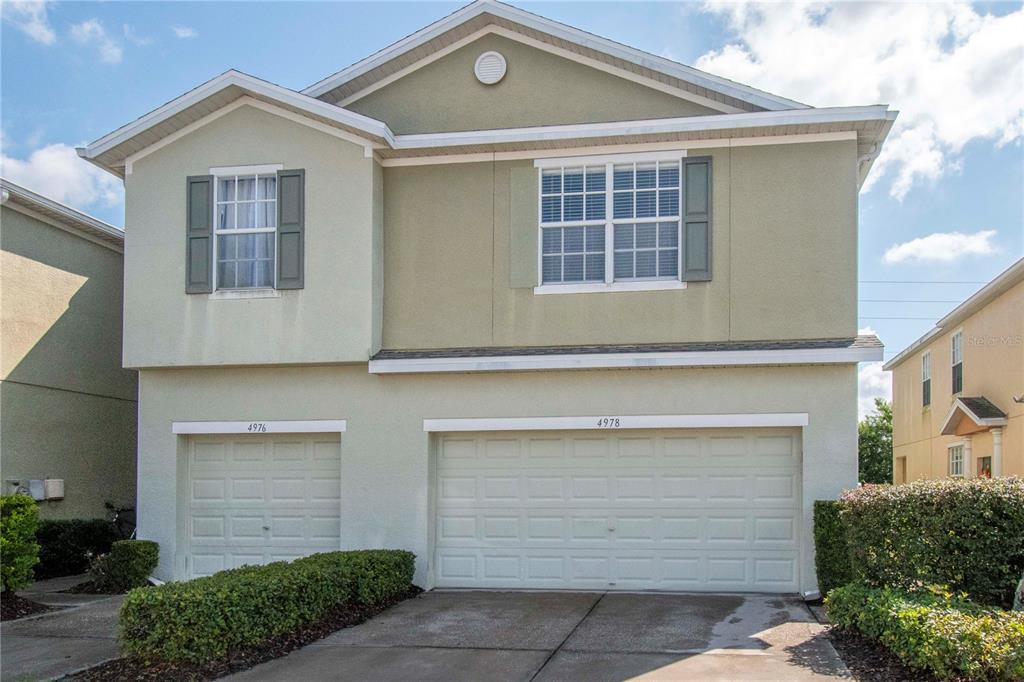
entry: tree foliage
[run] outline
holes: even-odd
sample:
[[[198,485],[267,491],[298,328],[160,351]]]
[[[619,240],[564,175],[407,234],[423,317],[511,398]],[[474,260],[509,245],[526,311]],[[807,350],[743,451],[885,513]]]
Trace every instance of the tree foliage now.
[[[858,460],[859,478],[862,483],[891,483],[893,459],[892,442],[892,422],[893,416],[891,403],[880,398],[875,398],[875,411],[865,417],[858,425]]]

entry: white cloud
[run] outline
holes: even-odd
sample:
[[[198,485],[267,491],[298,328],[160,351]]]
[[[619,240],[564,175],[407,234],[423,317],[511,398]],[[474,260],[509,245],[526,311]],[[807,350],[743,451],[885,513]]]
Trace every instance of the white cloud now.
[[[105,63],[115,64],[121,62],[123,55],[122,48],[107,32],[101,23],[95,17],[72,26],[71,34],[75,41],[82,45],[95,45],[99,52],[101,61]]]
[[[885,103],[902,111],[868,181],[872,183],[886,175],[891,195],[901,200],[917,183],[935,180],[959,167],[958,154],[969,141],[983,139],[1002,145],[1024,137],[1024,7],[1002,16],[978,13],[970,4],[950,2],[909,3],[845,2],[826,4],[805,2],[761,4],[709,1],[703,10],[725,17],[736,41],[700,56],[695,66],[817,107]]]
[[[180,39],[186,39],[198,37],[198,33],[194,28],[186,26],[173,26],[172,30],[175,36]]]
[[[891,372],[882,371],[883,362],[861,363],[858,373],[858,419],[861,420],[875,410],[874,402],[875,398],[882,398],[888,401],[892,400]]]
[[[884,254],[883,259],[886,264],[915,263],[951,263],[964,256],[973,255],[991,255],[997,252],[997,248],[992,242],[993,237],[998,233],[994,230],[984,230],[971,234],[957,232],[935,233],[891,246]]]
[[[154,41],[152,37],[140,35],[136,33],[130,24],[123,24],[123,33],[126,40],[138,47],[143,47],[152,44]]]
[[[15,183],[55,200],[84,210],[91,206],[115,206],[123,202],[123,190],[121,182],[116,178],[79,158],[73,147],[63,144],[52,144],[32,152],[26,160],[12,158],[5,155],[0,156],[0,175]]]
[[[49,22],[47,14],[47,10],[50,3],[41,1],[5,1],[0,4],[0,11],[4,19],[16,27],[33,40],[44,45],[53,45],[56,41],[56,34]]]

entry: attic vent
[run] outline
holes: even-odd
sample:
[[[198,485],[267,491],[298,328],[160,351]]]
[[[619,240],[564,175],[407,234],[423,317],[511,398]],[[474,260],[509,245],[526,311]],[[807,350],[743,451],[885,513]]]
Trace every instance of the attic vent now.
[[[477,59],[474,68],[475,75],[480,82],[486,85],[490,85],[498,83],[504,76],[506,72],[506,60],[500,53],[493,51],[482,53]]]

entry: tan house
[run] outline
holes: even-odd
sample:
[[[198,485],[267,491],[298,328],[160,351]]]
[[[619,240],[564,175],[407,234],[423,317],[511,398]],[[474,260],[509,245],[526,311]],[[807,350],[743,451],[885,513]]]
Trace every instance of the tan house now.
[[[39,499],[41,518],[98,518],[106,515],[105,501],[121,506],[135,505],[137,373],[121,368],[123,264],[124,231],[7,181],[1,180],[2,202],[0,209],[0,474],[4,493],[23,491]]]
[[[139,486],[140,534],[161,543],[160,578],[181,578],[329,549],[386,546],[415,551],[418,585],[456,587],[814,591],[811,506],[856,484],[857,362],[882,358],[879,339],[857,335],[857,194],[897,114],[883,105],[818,109],[651,55],[501,3],[486,0],[472,4],[300,92],[230,70],[78,151],[82,157],[125,180],[127,233],[124,365],[140,371]]]
[[[893,377],[893,431],[894,483],[926,478],[1024,475],[1024,259],[1020,260],[943,318],[931,330],[883,366]]]

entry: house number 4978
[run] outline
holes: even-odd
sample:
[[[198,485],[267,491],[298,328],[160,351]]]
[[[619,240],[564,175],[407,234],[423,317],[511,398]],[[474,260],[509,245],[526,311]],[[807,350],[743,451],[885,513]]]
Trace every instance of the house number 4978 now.
[[[620,428],[620,418],[616,417],[603,417],[598,419],[597,424],[597,428]]]

